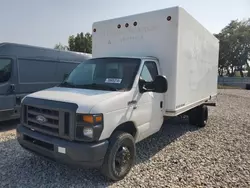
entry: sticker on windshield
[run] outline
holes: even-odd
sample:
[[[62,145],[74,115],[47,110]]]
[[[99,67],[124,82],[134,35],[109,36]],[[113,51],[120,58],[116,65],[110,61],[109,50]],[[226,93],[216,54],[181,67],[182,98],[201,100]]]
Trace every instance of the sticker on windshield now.
[[[120,84],[122,80],[123,79],[113,78],[107,78],[105,81],[105,83],[111,83]]]

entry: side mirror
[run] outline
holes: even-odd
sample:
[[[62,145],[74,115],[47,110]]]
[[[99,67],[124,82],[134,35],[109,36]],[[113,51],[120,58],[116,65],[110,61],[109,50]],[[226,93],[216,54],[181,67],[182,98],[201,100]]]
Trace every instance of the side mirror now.
[[[64,74],[63,80],[67,79],[69,75],[70,74],[65,73],[67,74]]]
[[[158,75],[153,82],[154,88],[154,92],[161,93],[165,93],[168,89],[168,85],[167,78],[164,76]]]
[[[168,84],[167,80],[165,76],[157,75],[159,76],[156,76],[155,80],[151,82],[147,82],[144,80],[140,80],[139,83],[139,89],[141,93],[148,92],[153,91],[151,92],[161,93],[165,93],[168,89]]]

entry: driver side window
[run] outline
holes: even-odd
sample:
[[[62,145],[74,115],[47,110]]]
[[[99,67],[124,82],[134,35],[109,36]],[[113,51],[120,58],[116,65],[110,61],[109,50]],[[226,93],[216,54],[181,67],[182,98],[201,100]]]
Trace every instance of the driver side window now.
[[[152,82],[158,74],[158,72],[157,67],[155,62],[151,61],[146,61],[144,64],[140,77],[142,79],[148,82]]]

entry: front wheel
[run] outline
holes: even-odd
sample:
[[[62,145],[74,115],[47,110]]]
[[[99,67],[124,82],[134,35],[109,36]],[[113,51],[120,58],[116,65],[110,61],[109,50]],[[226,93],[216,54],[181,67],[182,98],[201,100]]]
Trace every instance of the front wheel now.
[[[133,136],[131,134],[118,131],[120,132],[115,132],[111,137],[110,141],[110,145],[106,154],[103,165],[101,170],[102,174],[112,180],[117,181],[122,179],[128,174],[132,167],[134,163],[135,159],[135,144]]]

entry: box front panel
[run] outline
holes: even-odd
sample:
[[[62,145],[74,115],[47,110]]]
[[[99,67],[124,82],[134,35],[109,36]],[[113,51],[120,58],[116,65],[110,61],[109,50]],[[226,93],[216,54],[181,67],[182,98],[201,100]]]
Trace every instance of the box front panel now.
[[[169,88],[166,94],[165,101],[165,109],[171,111],[175,110],[176,72],[177,42],[178,14],[178,7],[172,8],[135,15],[106,21],[98,22],[93,24],[93,48],[93,57],[125,56],[147,57],[151,56],[155,57],[160,61],[161,73],[167,77],[169,85]]]

